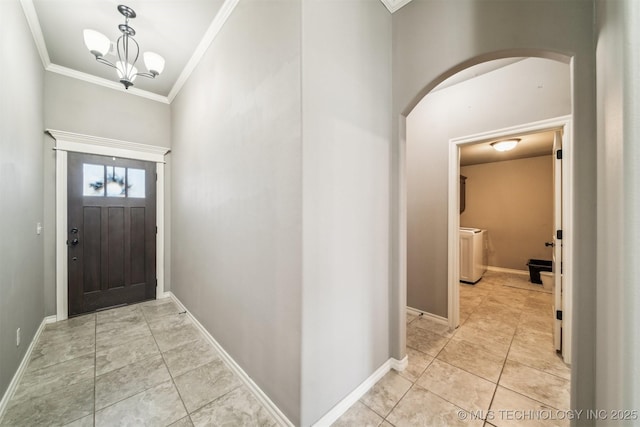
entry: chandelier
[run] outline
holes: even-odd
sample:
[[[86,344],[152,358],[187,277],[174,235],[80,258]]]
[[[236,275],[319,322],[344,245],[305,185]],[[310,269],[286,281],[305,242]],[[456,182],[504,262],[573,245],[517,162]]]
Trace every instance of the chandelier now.
[[[139,72],[135,65],[139,57],[140,49],[138,44],[133,37],[136,33],[134,29],[129,25],[129,20],[136,17],[135,11],[126,5],[120,5],[116,8],[125,18],[125,23],[117,26],[122,34],[117,40],[116,45],[117,60],[114,64],[103,57],[111,50],[111,42],[108,37],[97,31],[90,29],[85,29],[83,32],[85,45],[94,56],[97,61],[110,67],[115,68],[120,81],[127,90],[132,85],[137,76],[150,78],[154,78],[160,74],[164,70],[165,61],[163,57],[153,52],[145,52],[143,55],[144,62],[148,72]]]

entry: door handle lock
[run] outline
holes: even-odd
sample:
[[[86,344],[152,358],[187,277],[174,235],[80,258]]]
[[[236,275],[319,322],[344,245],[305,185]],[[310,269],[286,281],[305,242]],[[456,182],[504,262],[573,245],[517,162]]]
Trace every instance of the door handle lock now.
[[[548,247],[553,247],[555,246],[554,242],[545,242],[545,246]]]

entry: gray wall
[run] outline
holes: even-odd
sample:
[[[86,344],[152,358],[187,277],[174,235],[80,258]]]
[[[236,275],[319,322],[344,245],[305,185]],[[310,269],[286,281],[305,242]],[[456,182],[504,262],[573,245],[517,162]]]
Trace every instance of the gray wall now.
[[[539,58],[529,58],[455,85],[431,93],[422,99],[407,117],[406,149],[407,209],[407,306],[447,318],[448,248],[448,160],[450,139],[571,114],[570,66],[561,62]],[[527,269],[522,263],[517,269]]]
[[[43,222],[43,160],[42,149],[43,101],[43,68],[19,1],[0,1],[0,12],[3,22],[0,26],[0,51],[5,59],[2,64],[2,76],[0,84],[0,200],[0,397],[3,396],[44,316],[43,285],[43,235],[36,235],[36,222]],[[20,347],[16,346],[16,328],[21,328],[22,340]]]
[[[170,147],[170,108],[167,104],[90,83],[47,71],[45,75],[45,123],[48,128],[70,132],[164,147]]]
[[[486,229],[488,241],[488,266],[518,270],[527,270],[528,259],[552,260],[552,247],[545,247],[545,242],[551,241],[554,231],[554,184],[553,177],[554,156],[548,155],[536,157],[464,166],[460,168],[460,174],[466,176],[466,209],[460,216],[460,226]]]
[[[606,1],[598,0],[597,5],[598,42],[597,46],[598,136],[598,273],[597,310],[595,316],[598,320],[596,370],[597,374],[595,407],[605,409],[640,409],[640,333],[638,327],[640,323],[640,293],[638,285],[640,270],[637,257],[640,252],[640,174],[638,166],[640,162],[640,105],[639,64],[640,40],[640,3],[634,0]],[[605,420],[598,425],[609,425]]]
[[[172,291],[294,424],[300,424],[300,382],[302,247],[301,232],[302,222],[300,34],[300,2],[287,0],[261,1],[244,0],[239,3],[172,105],[173,180],[172,185]]]
[[[379,1],[363,0],[340,1],[304,0],[302,15],[303,60],[302,64],[303,114],[303,244],[302,425],[310,425],[361,383],[389,358],[388,300],[389,220],[388,216],[391,80],[391,16]]]
[[[595,98],[595,53],[593,23],[594,17],[593,2],[588,0],[563,1],[513,0],[461,0],[451,1],[415,0],[393,14],[393,108],[394,144],[392,164],[392,242],[399,242],[401,218],[399,210],[401,196],[398,166],[404,135],[404,118],[421,98],[444,78],[467,66],[486,60],[509,56],[538,55],[553,52],[573,56],[573,98],[575,138],[576,142],[574,180],[576,186],[574,195],[575,261],[573,276],[576,284],[573,303],[575,308],[573,320],[574,332],[579,341],[574,341],[572,363],[572,407],[582,408],[594,406],[594,360],[596,249],[596,189]],[[402,266],[397,260],[402,248],[396,244],[392,248],[392,352],[398,358],[404,353],[405,333],[403,310],[406,303],[406,297],[402,288]]]
[[[170,110],[169,105],[137,96],[46,71],[44,79],[44,128],[165,147],[171,147]],[[55,153],[51,148],[56,144],[51,137],[45,137],[44,148],[44,187],[45,297],[46,315],[54,315],[56,308],[55,261]],[[170,239],[170,156],[167,156],[166,181],[167,190],[165,208],[165,237]],[[165,276],[169,278],[170,268],[170,259],[168,253],[165,257]],[[166,240],[165,244],[168,248],[171,240]],[[167,291],[170,285],[165,278]]]

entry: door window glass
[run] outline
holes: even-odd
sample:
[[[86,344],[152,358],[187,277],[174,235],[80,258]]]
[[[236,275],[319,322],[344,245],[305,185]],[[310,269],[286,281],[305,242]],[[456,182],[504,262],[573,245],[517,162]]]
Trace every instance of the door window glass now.
[[[83,164],[83,196],[104,196],[104,165],[87,164]]]
[[[126,181],[125,168],[111,166],[107,166],[107,179],[106,192],[107,197],[126,197]]]
[[[145,170],[139,169],[127,168],[127,196],[133,198],[145,198]]]
[[[145,198],[145,169],[140,169],[91,164],[84,163],[83,166],[83,196]]]

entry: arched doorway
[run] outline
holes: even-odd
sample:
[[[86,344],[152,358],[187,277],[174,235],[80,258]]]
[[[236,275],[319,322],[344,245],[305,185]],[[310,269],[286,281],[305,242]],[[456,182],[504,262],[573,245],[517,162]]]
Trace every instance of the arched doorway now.
[[[568,110],[559,114],[546,112],[550,115],[543,117],[530,116],[523,118],[512,111],[504,113],[503,121],[497,125],[493,124],[484,129],[468,127],[464,131],[448,135],[444,140],[437,141],[443,145],[432,152],[435,162],[424,167],[425,171],[442,166],[439,171],[444,171],[443,180],[435,178],[424,180],[434,184],[430,187],[440,200],[434,212],[442,218],[446,218],[451,207],[446,204],[450,194],[447,188],[447,176],[449,160],[453,153],[450,149],[449,140],[459,138],[458,142],[471,135],[538,121],[547,118],[570,115],[572,111],[570,92],[570,58],[539,54],[534,57],[551,59],[563,65],[566,70],[568,84],[567,89]],[[399,144],[397,156],[398,164],[398,184],[395,189],[399,194],[400,205],[397,217],[398,237],[398,247],[397,254],[399,262],[398,268],[400,288],[398,293],[400,301],[407,301],[409,294],[407,290],[407,277],[411,255],[407,249],[409,235],[412,224],[408,223],[408,214],[412,201],[407,199],[407,147],[412,137],[410,116],[420,104],[421,98],[413,101],[400,118],[399,129]],[[436,236],[435,242],[432,242],[436,253],[431,261],[438,265],[442,274],[434,279],[440,287],[440,295],[430,294],[442,298],[442,289],[445,289],[443,300],[447,301],[449,296],[445,288],[450,278],[448,261],[451,255],[452,248],[447,243],[447,224],[446,219],[432,225],[432,231]],[[456,74],[462,67],[455,68],[444,74],[420,94],[423,98],[448,77]],[[404,314],[398,322],[402,337],[406,338],[406,324]],[[468,61],[462,69],[485,62],[486,57]],[[442,112],[438,119],[444,121],[453,119]],[[505,58],[511,55],[495,55],[499,58]],[[566,399],[567,407],[557,409],[568,409],[568,390]],[[445,315],[440,317],[449,318],[445,307]]]

